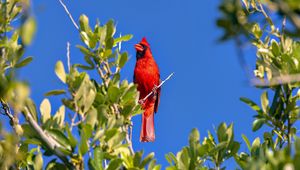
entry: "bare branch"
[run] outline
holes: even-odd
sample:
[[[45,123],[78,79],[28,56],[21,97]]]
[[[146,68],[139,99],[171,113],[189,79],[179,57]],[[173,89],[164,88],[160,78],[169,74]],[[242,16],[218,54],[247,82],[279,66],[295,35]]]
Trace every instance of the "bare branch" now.
[[[127,143],[129,146],[128,145],[131,154],[132,154],[133,156],[134,152],[132,144],[132,140],[131,142],[130,137],[128,130],[128,127],[126,126],[124,126],[123,129],[124,132],[126,132],[126,138],[125,138]]]
[[[9,106],[3,99],[0,99],[0,100],[2,107],[3,111],[4,109],[4,113],[10,120],[10,124],[16,133],[18,136],[19,134],[16,129],[16,127],[19,123],[18,117],[15,115],[13,115]]]
[[[272,86],[284,84],[300,82],[300,74],[295,74],[291,75],[281,75],[277,77],[273,77],[270,81],[263,79],[264,80],[258,79],[256,78],[251,80],[252,85],[260,87]]]
[[[108,87],[108,82],[107,82],[104,74],[99,65],[100,64],[98,64],[95,62],[98,73],[100,76],[106,88]]]
[[[63,7],[65,11],[71,20],[73,24],[76,28],[79,32],[80,31],[79,27],[76,23],[72,16],[67,7],[64,3],[63,0],[59,0],[60,3]]]
[[[67,42],[67,57],[68,71],[70,72],[71,67],[70,58],[70,44],[71,43]]]
[[[140,103],[142,103],[150,96],[155,92],[157,92],[155,91],[159,88],[168,80],[174,75],[174,72],[172,73],[163,81],[157,86],[153,88],[153,90],[146,96],[142,99],[141,98]]]
[[[11,112],[10,108],[6,102],[4,100],[0,99],[2,107],[3,111],[4,109],[4,114],[8,116],[12,124],[14,121],[14,117]]]
[[[62,161],[68,166],[72,168],[73,166],[68,160],[68,158],[58,149],[63,147],[57,142],[48,134],[44,131],[43,130],[34,119],[30,113],[28,108],[26,106],[25,109],[23,112],[24,115],[26,119],[32,127],[38,134],[41,140],[46,144],[49,149],[51,149],[54,154],[58,156],[61,160]]]
[[[129,137],[130,141],[132,141],[132,137],[133,129],[133,123],[132,120],[130,125],[129,126],[130,131],[129,129],[130,133],[130,136]]]

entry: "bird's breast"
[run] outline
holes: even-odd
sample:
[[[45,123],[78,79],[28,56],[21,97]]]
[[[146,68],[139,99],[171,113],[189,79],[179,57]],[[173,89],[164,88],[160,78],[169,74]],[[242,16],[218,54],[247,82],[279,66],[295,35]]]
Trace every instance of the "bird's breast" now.
[[[143,59],[145,60],[138,60],[136,64],[134,72],[135,82],[138,86],[138,90],[140,91],[140,97],[143,98],[153,90],[154,86],[158,86],[159,84],[159,72],[158,67],[154,60],[153,61]]]

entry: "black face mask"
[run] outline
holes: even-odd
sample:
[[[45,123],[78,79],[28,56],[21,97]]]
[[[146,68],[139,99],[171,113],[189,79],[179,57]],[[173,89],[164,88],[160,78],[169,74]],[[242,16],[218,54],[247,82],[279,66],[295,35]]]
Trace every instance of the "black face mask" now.
[[[148,47],[142,44],[139,44],[143,47],[143,51],[137,51],[136,56],[137,60],[138,59],[142,58],[145,54],[146,51]]]

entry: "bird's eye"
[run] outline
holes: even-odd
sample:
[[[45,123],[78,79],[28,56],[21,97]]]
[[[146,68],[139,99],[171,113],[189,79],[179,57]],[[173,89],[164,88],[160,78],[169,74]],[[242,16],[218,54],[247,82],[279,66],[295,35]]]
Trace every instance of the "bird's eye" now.
[[[143,51],[145,51],[147,48],[147,46],[143,44],[140,45],[143,47]]]

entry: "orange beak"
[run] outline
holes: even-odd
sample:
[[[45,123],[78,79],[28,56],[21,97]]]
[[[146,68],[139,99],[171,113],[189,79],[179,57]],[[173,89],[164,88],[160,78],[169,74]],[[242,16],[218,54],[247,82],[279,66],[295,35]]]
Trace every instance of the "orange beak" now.
[[[140,44],[135,44],[135,49],[138,51],[143,51],[144,49],[142,45]]]

